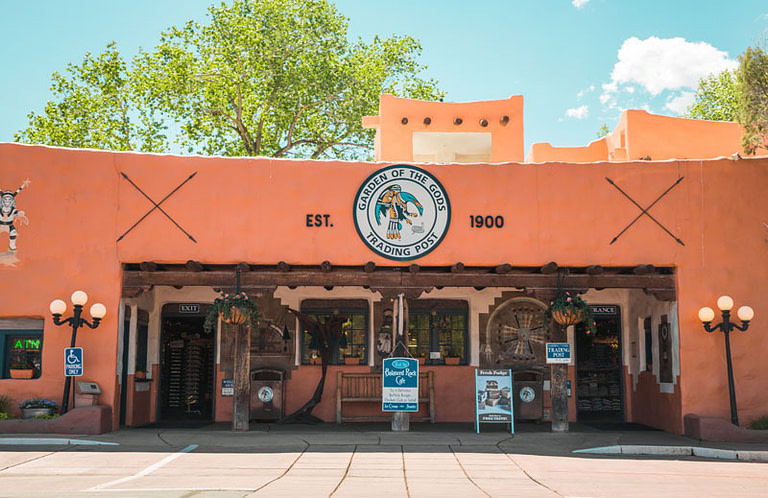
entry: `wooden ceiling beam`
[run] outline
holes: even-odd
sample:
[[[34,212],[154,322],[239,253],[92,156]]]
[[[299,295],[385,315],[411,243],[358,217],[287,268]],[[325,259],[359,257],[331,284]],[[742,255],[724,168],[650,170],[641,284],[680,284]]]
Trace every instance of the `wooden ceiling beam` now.
[[[427,268],[420,268],[418,272],[377,270],[373,272],[336,270],[332,271],[298,269],[288,272],[269,270],[255,270],[241,275],[241,287],[304,286],[357,286],[413,288],[427,288],[439,286],[451,287],[511,287],[532,289],[557,287],[558,274],[524,273],[513,273],[501,274],[466,270],[460,273],[439,272],[431,271]],[[153,272],[125,270],[124,275],[124,287],[135,288],[145,288],[150,285],[230,287],[235,283],[232,271],[214,271],[194,272],[169,269],[161,272]],[[568,289],[619,288],[652,289],[656,291],[675,291],[675,275],[657,273],[645,275],[605,273],[600,275],[571,274],[565,278],[564,287]]]

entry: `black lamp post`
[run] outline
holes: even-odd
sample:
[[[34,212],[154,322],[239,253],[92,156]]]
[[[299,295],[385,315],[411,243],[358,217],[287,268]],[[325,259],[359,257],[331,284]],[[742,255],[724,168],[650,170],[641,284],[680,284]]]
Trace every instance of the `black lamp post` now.
[[[60,316],[66,312],[67,306],[63,300],[57,299],[51,302],[50,306],[50,310],[53,316],[53,321],[55,325],[70,325],[72,328],[71,343],[70,347],[75,347],[76,339],[77,329],[84,325],[94,329],[98,327],[102,318],[106,315],[106,307],[100,303],[93,304],[90,309],[90,313],[93,319],[93,323],[90,323],[82,317],[83,306],[87,303],[88,297],[85,292],[78,290],[73,293],[71,297],[71,301],[74,306],[73,316],[62,320]],[[66,377],[61,410],[62,415],[68,411],[68,405],[71,386],[71,376]]]
[[[732,424],[738,426],[739,424],[736,403],[731,355],[729,335],[732,330],[746,331],[750,322],[754,316],[754,312],[752,308],[748,306],[743,306],[738,309],[737,316],[742,322],[741,326],[731,322],[730,316],[730,312],[734,305],[732,297],[727,296],[721,296],[717,301],[717,306],[721,310],[722,318],[722,322],[712,327],[711,322],[715,316],[715,311],[708,307],[702,307],[698,313],[698,317],[703,323],[705,330],[709,332],[720,330],[724,333],[725,339],[728,381],[730,403],[731,419]]]

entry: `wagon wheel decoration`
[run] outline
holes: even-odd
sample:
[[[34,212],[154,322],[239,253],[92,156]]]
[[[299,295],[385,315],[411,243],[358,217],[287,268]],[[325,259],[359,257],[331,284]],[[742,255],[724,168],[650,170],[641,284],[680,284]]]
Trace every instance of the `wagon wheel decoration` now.
[[[514,361],[535,362],[542,353],[548,338],[548,330],[545,315],[545,309],[533,301],[523,300],[519,301],[512,301],[498,309],[491,318],[491,331],[496,342],[497,364],[510,360]]]

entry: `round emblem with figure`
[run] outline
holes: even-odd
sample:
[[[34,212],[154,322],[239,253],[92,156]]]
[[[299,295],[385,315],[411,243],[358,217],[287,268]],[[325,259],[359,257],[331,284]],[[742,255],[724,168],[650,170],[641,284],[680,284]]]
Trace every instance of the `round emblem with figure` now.
[[[355,224],[358,234],[367,246],[376,253],[388,259],[401,261],[417,259],[429,253],[438,246],[446,234],[450,221],[450,204],[446,191],[437,179],[429,172],[413,166],[401,164],[381,169],[368,177],[362,184],[355,198],[353,211]]]
[[[527,403],[532,402],[535,398],[535,391],[530,387],[526,386],[521,389],[519,393],[519,396],[522,401]]]
[[[263,386],[258,390],[257,395],[260,401],[266,403],[272,401],[274,394],[271,388],[267,386]]]

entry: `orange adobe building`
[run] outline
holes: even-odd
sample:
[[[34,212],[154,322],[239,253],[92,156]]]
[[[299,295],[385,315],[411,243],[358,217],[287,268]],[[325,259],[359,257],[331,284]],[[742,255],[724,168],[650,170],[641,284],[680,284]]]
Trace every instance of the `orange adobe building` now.
[[[516,420],[549,421],[558,415],[559,371],[568,376],[567,419],[573,422],[627,421],[678,433],[696,433],[709,420],[731,418],[723,332],[706,333],[696,312],[726,294],[755,312],[748,331],[729,334],[739,424],[768,414],[762,381],[768,374],[768,334],[762,333],[766,308],[763,285],[768,279],[768,156],[739,157],[741,128],[737,124],[688,120],[626,110],[613,133],[580,149],[534,144],[524,158],[522,98],[472,103],[421,102],[381,95],[379,116],[364,117],[363,126],[376,130],[375,162],[203,157],[78,150],[0,143],[0,188],[4,191],[0,240],[0,392],[18,401],[39,396],[63,402],[65,349],[70,346],[71,327],[55,325],[48,303],[58,298],[69,304],[61,319],[73,315],[69,295],[79,288],[90,296],[83,315],[91,323],[90,304],[100,301],[108,311],[96,328],[80,327],[75,343],[83,352],[81,380],[100,387],[97,395],[78,394],[61,420],[35,424],[35,431],[94,433],[153,423],[207,423],[278,420],[309,402],[323,371],[311,333],[289,308],[323,323],[340,316],[345,340],[333,345],[322,399],[310,412],[326,422],[383,418],[380,401],[352,401],[346,386],[354,372],[371,384],[398,342],[423,364],[425,401],[413,418],[442,422],[475,422],[477,368],[512,371],[512,408]],[[209,334],[202,325],[215,298],[240,289],[260,306],[259,322],[243,329],[219,321]],[[546,316],[547,305],[562,290],[585,299],[597,323],[593,333],[579,323],[561,332]],[[567,368],[546,364],[546,343],[569,342],[573,354]],[[30,432],[30,426],[18,421],[0,421],[0,432]],[[32,379],[13,378],[20,361],[32,367]]]

